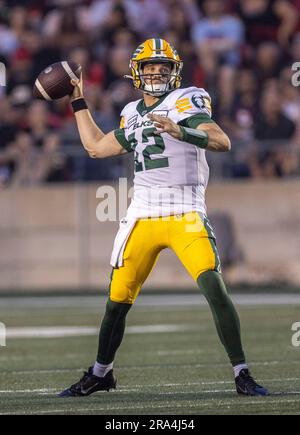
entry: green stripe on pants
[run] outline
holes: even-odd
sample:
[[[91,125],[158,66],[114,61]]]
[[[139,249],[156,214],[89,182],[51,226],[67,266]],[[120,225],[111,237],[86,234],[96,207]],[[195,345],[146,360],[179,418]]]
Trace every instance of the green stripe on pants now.
[[[207,217],[205,215],[203,221],[206,230],[208,234],[209,240],[215,256],[215,270],[220,273],[221,273],[221,263],[217,247],[216,242],[216,237],[213,228],[210,223]],[[200,218],[202,217],[199,214]]]

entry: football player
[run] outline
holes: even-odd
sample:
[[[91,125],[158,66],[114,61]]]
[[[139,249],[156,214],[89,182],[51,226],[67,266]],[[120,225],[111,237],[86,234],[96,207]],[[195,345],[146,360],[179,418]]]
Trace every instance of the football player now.
[[[103,133],[95,123],[84,99],[82,80],[72,82],[75,87],[71,100],[83,146],[92,158],[103,158],[133,152],[135,165],[134,196],[126,217],[122,220],[115,242],[111,263],[113,268],[106,311],[101,325],[97,360],[77,383],[61,393],[60,397],[86,396],[101,390],[109,390],[117,386],[113,373],[113,363],[124,334],[126,316],[137,297],[143,284],[154,266],[161,251],[166,248],[172,249],[196,282],[209,303],[220,339],[226,350],[233,367],[237,392],[244,395],[267,395],[269,391],[256,383],[249,371],[241,341],[239,317],[228,295],[222,276],[214,232],[207,217],[205,202],[205,192],[210,174],[205,155],[206,151],[227,152],[231,149],[230,139],[211,118],[211,98],[205,90],[194,87],[180,88],[182,63],[176,50],[163,39],[149,39],[138,47],[130,60],[131,77],[134,87],[143,92],[143,98],[128,104],[122,111],[120,128],[107,134]]]

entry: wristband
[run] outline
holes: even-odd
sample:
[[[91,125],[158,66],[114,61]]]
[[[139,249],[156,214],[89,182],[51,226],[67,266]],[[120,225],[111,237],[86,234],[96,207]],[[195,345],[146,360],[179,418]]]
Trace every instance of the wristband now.
[[[73,110],[74,113],[79,112],[79,111],[88,109],[88,107],[84,98],[80,98],[80,99],[75,100],[72,102],[71,103]]]
[[[185,142],[192,144],[198,147],[203,149],[207,148],[209,140],[208,134],[204,131],[199,130],[180,126],[180,127],[182,134],[182,141]]]

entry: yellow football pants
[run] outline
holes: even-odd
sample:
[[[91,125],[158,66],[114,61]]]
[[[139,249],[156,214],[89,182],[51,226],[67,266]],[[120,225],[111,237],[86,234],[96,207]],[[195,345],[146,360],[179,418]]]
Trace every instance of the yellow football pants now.
[[[195,281],[204,272],[208,270],[213,270],[220,271],[220,263],[215,241],[215,236],[207,218],[202,219],[196,211],[182,215],[170,216],[166,218],[162,217],[155,219],[142,219],[138,220],[128,240],[123,257],[124,263],[122,267],[113,269],[110,286],[110,299],[115,302],[133,304],[138,295],[143,284],[149,275],[155,264],[161,251],[166,248],[172,249],[176,254]]]

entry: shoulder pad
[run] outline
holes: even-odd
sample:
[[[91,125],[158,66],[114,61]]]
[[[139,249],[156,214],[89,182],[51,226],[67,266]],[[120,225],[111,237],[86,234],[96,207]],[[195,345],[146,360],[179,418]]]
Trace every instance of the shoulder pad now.
[[[198,113],[196,112],[207,113],[210,117],[212,112],[211,103],[211,99],[208,93],[202,88],[192,87],[188,87],[190,88],[178,89],[174,94],[172,102],[176,109],[178,114],[189,113]]]

